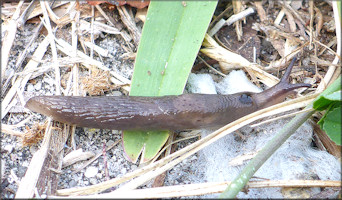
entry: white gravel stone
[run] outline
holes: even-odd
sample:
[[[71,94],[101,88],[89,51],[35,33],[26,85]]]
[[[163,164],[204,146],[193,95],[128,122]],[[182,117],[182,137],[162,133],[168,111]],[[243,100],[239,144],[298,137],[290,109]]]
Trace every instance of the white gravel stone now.
[[[28,84],[27,88],[27,92],[33,92],[34,90],[34,86],[32,84]]]
[[[34,89],[38,91],[41,90],[42,86],[42,82],[38,82],[34,85]]]
[[[14,148],[14,145],[10,144],[9,144],[5,146],[4,149],[6,151],[10,154],[10,152],[11,154]]]
[[[96,176],[96,175],[98,172],[98,168],[96,167],[91,167],[93,166],[89,167],[88,167],[85,173],[85,175],[88,179],[89,178]]]
[[[1,160],[1,180],[4,176],[5,170],[6,168],[6,164],[4,160]]]

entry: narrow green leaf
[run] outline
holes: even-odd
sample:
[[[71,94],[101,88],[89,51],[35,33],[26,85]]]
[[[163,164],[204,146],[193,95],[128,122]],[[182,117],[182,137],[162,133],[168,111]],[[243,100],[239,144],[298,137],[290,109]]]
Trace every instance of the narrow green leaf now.
[[[336,143],[337,145],[341,145],[341,107],[337,107],[339,108],[336,108],[327,114],[326,118],[325,118],[323,126],[323,130],[326,132],[330,139]]]
[[[204,36],[218,1],[151,1],[145,23],[143,29],[137,54],[131,86],[130,95],[135,96],[151,96],[174,95],[182,94],[189,74],[204,37]],[[146,152],[150,149],[155,149],[156,146],[161,147],[165,142],[168,136],[168,131],[156,132],[151,132],[146,136],[140,132],[128,131],[124,131],[123,138],[125,151],[128,156],[133,155],[132,160],[136,160],[141,152],[143,147]],[[146,161],[152,158],[153,153],[151,153],[149,158],[141,158]],[[150,145],[147,142],[154,139],[154,144]],[[154,155],[158,153],[159,149],[154,151]],[[159,139],[154,136],[159,133]],[[139,147],[135,141],[140,141]],[[146,157],[147,153],[143,153]]]
[[[136,163],[141,153],[145,153],[144,154],[142,162],[146,162],[153,158],[155,156],[155,152],[158,152],[162,147],[167,140],[167,137],[166,137],[158,132],[154,131],[145,132],[143,131],[127,131],[124,138],[123,143],[125,150],[126,155],[131,162]]]

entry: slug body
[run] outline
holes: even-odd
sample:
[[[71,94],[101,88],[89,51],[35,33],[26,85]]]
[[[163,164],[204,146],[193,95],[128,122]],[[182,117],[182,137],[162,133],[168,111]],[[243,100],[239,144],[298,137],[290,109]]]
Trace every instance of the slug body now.
[[[30,99],[25,106],[31,110],[45,115],[50,117],[57,121],[83,127],[106,129],[127,130],[179,130],[218,127],[225,125],[239,118],[263,108],[282,102],[289,93],[293,92],[294,89],[302,87],[310,87],[310,84],[290,84],[288,80],[294,61],[293,60],[281,80],[278,84],[260,93],[254,93],[246,92],[229,95],[197,94],[184,94],[175,96],[147,97],[136,96],[100,97],[55,96],[37,96]]]

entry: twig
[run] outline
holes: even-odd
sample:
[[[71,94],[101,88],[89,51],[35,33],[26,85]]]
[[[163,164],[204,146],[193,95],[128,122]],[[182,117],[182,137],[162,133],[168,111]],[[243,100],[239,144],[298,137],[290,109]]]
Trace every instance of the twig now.
[[[117,193],[116,198],[137,198],[141,199],[162,198],[196,196],[215,193],[219,193],[223,191],[227,184],[230,184],[231,181],[226,181],[222,182],[216,182],[202,183],[182,185],[170,186],[158,187],[154,188],[138,189],[126,191],[121,193]],[[256,188],[293,187],[337,187],[335,188],[341,187],[341,181],[305,180],[268,180],[266,181],[252,181],[248,183],[247,188]],[[113,198],[108,193],[106,194],[100,194],[89,196],[69,196],[65,197],[57,196],[51,198],[75,198],[79,199],[88,198]]]
[[[226,76],[226,75],[220,72],[211,66],[202,58],[198,55],[198,57],[205,65],[216,73],[224,77]]]
[[[262,121],[262,122],[250,125],[250,127],[252,127],[253,128],[261,125],[267,123],[281,119],[290,117],[294,116],[298,114],[307,112],[311,110],[314,110],[312,109],[308,109],[310,110],[304,109],[302,110],[288,114],[277,117],[272,118],[268,120]]]
[[[208,30],[208,35],[212,36],[218,32],[224,25],[226,25],[228,26],[241,19],[254,13],[255,12],[254,8],[251,7],[247,9],[238,13],[233,15],[226,20],[222,19],[218,22],[215,25],[209,32]]]
[[[221,20],[226,13],[231,9],[232,9],[232,5],[230,3],[230,5],[226,7],[226,9],[222,12],[211,22],[209,26],[210,28],[211,29],[214,24],[219,20]]]
[[[310,51],[312,49],[313,33],[313,29],[314,13],[314,1],[310,1],[309,3],[309,7],[310,21],[309,27],[310,35],[309,33],[310,37],[310,43],[309,47]]]
[[[36,6],[38,2],[37,0],[33,0],[26,8],[23,12],[19,19],[18,18],[19,28],[23,28],[24,25],[29,16],[32,12]]]

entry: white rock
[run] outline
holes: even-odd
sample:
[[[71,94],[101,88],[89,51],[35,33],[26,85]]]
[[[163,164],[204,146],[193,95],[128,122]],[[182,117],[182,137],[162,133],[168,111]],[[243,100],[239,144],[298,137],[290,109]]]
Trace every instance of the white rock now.
[[[4,149],[6,151],[10,154],[10,152],[11,154],[14,148],[14,146],[10,144],[9,144],[5,146]]]
[[[34,85],[34,89],[37,90],[41,90],[42,86],[42,82],[38,82]]]
[[[96,176],[96,175],[98,172],[98,168],[96,167],[91,166],[89,167],[88,167],[85,173],[85,175],[88,179],[89,178]]]
[[[6,163],[5,160],[1,160],[1,164],[0,162],[1,166],[1,180],[4,176],[6,167]]]
[[[27,92],[33,92],[34,90],[34,86],[32,84],[28,84],[27,88]]]

